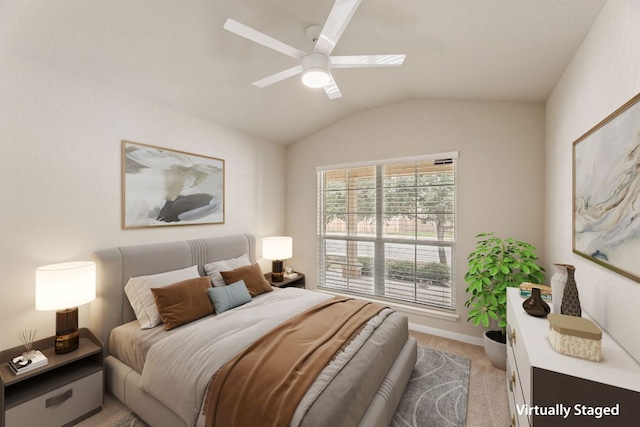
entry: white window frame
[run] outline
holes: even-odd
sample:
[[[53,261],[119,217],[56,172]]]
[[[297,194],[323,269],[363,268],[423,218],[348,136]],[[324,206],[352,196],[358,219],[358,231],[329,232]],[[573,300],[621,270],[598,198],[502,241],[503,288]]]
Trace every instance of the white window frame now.
[[[412,238],[394,238],[384,234],[383,227],[384,205],[381,200],[382,188],[381,173],[382,167],[403,164],[430,162],[437,164],[438,161],[450,160],[453,165],[453,190],[455,195],[457,190],[457,165],[458,151],[416,157],[400,158],[379,161],[323,166],[317,168],[318,190],[317,234],[318,250],[317,269],[318,289],[324,291],[358,295],[362,297],[376,299],[429,309],[450,312],[455,312],[455,287],[453,271],[456,242],[455,236],[456,210],[455,196],[453,203],[453,237],[449,240],[421,240],[417,234]],[[324,178],[325,174],[342,170],[375,167],[376,171],[375,232],[373,236],[365,236],[350,232],[347,224],[347,234],[333,235],[327,231],[325,220],[325,191]],[[416,271],[419,267],[418,256],[413,257],[414,276],[408,280],[412,282],[406,285],[404,279],[400,286],[404,293],[401,297],[388,290],[399,284],[389,280],[387,257],[384,251],[391,245],[414,248],[414,255],[423,249],[445,246],[449,249],[448,264],[450,266],[448,286],[438,290],[433,286],[427,286],[418,279],[419,275]],[[362,278],[357,284],[355,278],[359,272],[351,273],[353,269],[363,268],[361,263],[353,261],[352,250],[346,249],[345,261],[336,261],[343,262],[342,283],[335,276],[335,264],[331,264],[328,248],[332,243],[336,244],[340,243],[351,249],[357,245],[365,245],[372,248],[374,262],[367,273],[373,276],[372,290],[362,283]],[[412,286],[414,297],[406,296]],[[346,277],[344,268],[347,268]]]

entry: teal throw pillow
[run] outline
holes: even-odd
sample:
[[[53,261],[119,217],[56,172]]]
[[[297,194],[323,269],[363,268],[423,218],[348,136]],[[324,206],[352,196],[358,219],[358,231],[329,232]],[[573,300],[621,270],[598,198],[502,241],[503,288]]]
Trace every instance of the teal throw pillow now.
[[[228,310],[239,306],[251,301],[251,297],[243,280],[242,280],[226,286],[212,287],[207,290],[210,298],[214,306],[216,315]]]

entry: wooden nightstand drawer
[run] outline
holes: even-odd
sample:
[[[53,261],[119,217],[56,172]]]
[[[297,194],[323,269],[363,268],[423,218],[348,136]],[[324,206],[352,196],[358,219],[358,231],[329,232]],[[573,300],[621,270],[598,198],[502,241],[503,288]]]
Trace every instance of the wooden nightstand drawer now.
[[[100,370],[90,375],[13,407],[5,412],[5,426],[10,427],[39,426],[62,426],[94,410],[98,410],[102,406],[103,394],[103,372]]]

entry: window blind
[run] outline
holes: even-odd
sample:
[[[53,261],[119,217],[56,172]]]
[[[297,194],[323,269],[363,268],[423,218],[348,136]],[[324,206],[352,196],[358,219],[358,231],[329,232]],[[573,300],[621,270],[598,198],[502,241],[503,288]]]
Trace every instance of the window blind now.
[[[379,162],[370,165],[358,164],[350,167],[324,168],[317,171],[318,195],[318,288],[358,294],[422,305],[450,309],[455,307],[455,294],[452,281],[452,262],[455,246],[456,153],[446,153],[447,157],[430,156],[426,159]]]

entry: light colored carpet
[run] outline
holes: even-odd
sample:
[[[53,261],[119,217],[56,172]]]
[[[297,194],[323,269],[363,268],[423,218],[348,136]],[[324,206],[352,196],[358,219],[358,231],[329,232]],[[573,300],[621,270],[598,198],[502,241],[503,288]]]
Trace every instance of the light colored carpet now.
[[[390,426],[395,427],[443,427],[447,426],[464,427],[467,413],[468,389],[469,382],[470,360],[466,358],[441,351],[418,346],[418,359]]]
[[[431,335],[411,331],[410,335],[416,338],[420,346],[438,350],[470,359],[470,375],[466,422],[466,427],[489,427],[509,425],[509,414],[505,372],[493,367],[485,355],[482,347]],[[121,427],[125,426],[138,427],[144,425],[128,424],[121,423],[130,419],[130,410],[107,392],[103,411],[77,425],[81,427]]]

